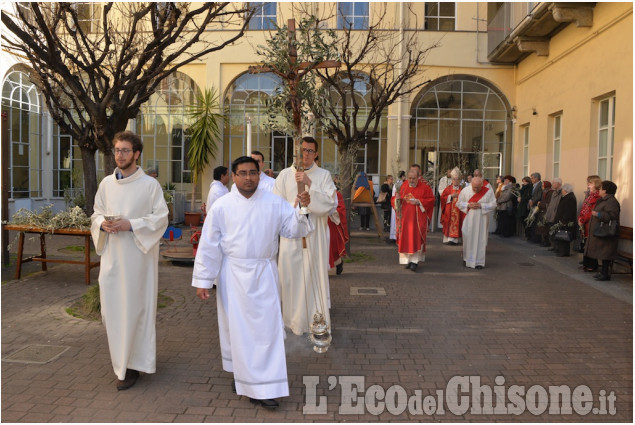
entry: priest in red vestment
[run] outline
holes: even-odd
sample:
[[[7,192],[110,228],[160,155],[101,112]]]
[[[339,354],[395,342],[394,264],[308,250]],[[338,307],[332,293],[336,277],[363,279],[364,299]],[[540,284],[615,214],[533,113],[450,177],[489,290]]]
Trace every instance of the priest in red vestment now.
[[[426,240],[428,225],[433,213],[435,198],[431,188],[425,181],[420,180],[416,170],[411,169],[408,173],[408,183],[401,186],[398,200],[397,195],[392,199],[394,209],[398,211],[397,240],[400,264],[406,264],[406,268],[416,272],[419,261],[425,261]]]
[[[346,246],[345,246],[349,239],[346,214],[346,208],[342,194],[337,190],[337,209],[329,216],[328,223],[330,234],[329,264],[330,268],[336,267],[336,274],[338,275],[342,273],[343,269],[343,259],[346,255]]]
[[[444,189],[440,197],[440,207],[442,212],[441,219],[443,236],[443,244],[458,245],[461,241],[462,234],[461,229],[465,214],[458,208],[457,203],[459,194],[462,188],[460,184],[461,175],[458,168],[454,168],[451,172],[451,184]]]

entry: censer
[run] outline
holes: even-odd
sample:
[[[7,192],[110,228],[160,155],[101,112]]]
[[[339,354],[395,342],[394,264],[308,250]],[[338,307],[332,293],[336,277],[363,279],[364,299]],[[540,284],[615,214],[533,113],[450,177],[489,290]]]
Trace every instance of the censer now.
[[[313,318],[313,322],[311,326],[311,334],[310,339],[313,345],[314,351],[318,353],[325,353],[328,349],[330,345],[332,338],[327,324],[322,314],[318,312],[314,314]]]

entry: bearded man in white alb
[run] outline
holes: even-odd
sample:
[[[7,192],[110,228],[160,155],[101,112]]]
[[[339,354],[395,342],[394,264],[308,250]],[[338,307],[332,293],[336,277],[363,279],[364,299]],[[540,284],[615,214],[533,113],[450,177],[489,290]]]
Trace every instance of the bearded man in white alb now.
[[[106,329],[113,368],[118,380],[116,385],[118,390],[125,390],[135,384],[140,372],[155,373],[156,365],[156,316],[158,285],[159,242],[168,224],[168,210],[160,183],[154,178],[147,175],[136,164],[143,147],[140,137],[129,131],[116,133],[113,140],[115,159],[117,166],[113,173],[102,180],[95,197],[94,212],[91,218],[91,231],[97,254],[101,256],[99,279],[102,320]]]
[[[469,186],[467,186],[460,192],[457,204],[458,208],[466,214],[462,226],[463,248],[463,255],[465,266],[471,268],[482,269],[485,264],[485,257],[488,238],[489,217],[496,207],[496,199],[493,191],[483,185],[483,181],[481,177],[473,177]]]
[[[299,335],[308,332],[315,313],[322,313],[329,327],[330,323],[329,309],[330,305],[329,282],[328,276],[330,240],[328,217],[336,208],[337,200],[336,189],[329,171],[321,168],[316,163],[318,144],[312,137],[304,137],[302,141],[302,159],[304,171],[299,173],[294,166],[282,170],[276,179],[273,193],[287,200],[290,204],[294,204],[298,191],[298,181],[303,183],[311,198],[311,204],[309,208],[309,216],[315,227],[315,232],[306,238],[306,248],[303,248],[303,240],[281,237],[278,267],[280,278],[283,316],[285,326],[289,327],[295,335]]]
[[[217,201],[213,206],[204,224],[193,271],[192,285],[197,288],[197,296],[203,300],[209,299],[209,288],[213,287],[217,278],[217,308],[223,370],[234,373],[234,386],[236,394],[248,396],[252,403],[268,408],[279,407],[275,398],[289,396],[289,391],[284,343],[284,331],[281,314],[276,265],[279,237],[292,238],[305,236],[314,229],[308,218],[281,198],[259,187],[259,171],[257,163],[253,158],[243,156],[235,160],[232,165],[234,184],[230,193]],[[307,191],[297,196],[295,207],[300,202],[304,205],[309,204],[311,200]]]

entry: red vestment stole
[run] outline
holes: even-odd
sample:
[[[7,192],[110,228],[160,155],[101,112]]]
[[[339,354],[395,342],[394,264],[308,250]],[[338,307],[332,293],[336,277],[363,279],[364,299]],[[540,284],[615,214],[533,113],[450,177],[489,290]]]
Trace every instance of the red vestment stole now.
[[[337,211],[340,220],[340,224],[335,224],[330,218],[327,220],[330,233],[329,252],[329,262],[330,268],[334,268],[334,262],[343,257],[346,256],[346,243],[349,239],[346,214],[346,208],[342,194],[338,191],[336,191],[338,202],[337,207]]]
[[[458,196],[449,203],[447,203],[447,199],[454,193],[459,194],[462,189],[454,189],[452,185],[449,185],[443,192],[440,199],[442,216],[441,217],[441,223],[443,227],[443,234],[448,237],[457,238],[461,237],[461,231],[462,225],[465,215],[457,206]]]
[[[412,254],[421,250],[425,253],[426,238],[429,218],[432,216],[434,206],[435,198],[431,188],[426,182],[418,181],[417,186],[413,188],[405,181],[400,190],[401,206],[401,211],[397,234],[398,252],[403,253]],[[407,200],[417,198],[426,212],[422,212],[419,205],[410,204]]]
[[[468,203],[478,202],[486,194],[489,189],[488,187],[482,186],[480,190],[471,197],[468,201]],[[472,210],[468,209],[468,213]]]

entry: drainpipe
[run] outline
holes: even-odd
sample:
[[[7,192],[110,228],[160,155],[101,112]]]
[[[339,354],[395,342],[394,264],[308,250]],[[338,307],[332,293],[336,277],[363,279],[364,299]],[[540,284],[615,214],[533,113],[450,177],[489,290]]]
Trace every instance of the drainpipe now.
[[[402,114],[403,96],[399,101],[397,106],[398,110],[397,131],[397,170],[393,170],[393,173],[395,176],[399,169],[400,164],[400,160],[402,139],[402,121],[403,119]],[[404,32],[404,2],[400,2],[400,17],[399,22],[401,23],[400,28],[399,63],[399,74],[403,73],[403,66]]]

